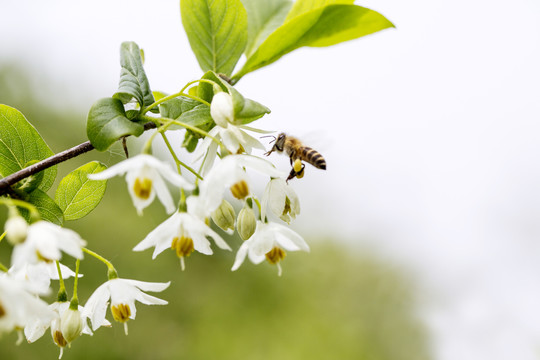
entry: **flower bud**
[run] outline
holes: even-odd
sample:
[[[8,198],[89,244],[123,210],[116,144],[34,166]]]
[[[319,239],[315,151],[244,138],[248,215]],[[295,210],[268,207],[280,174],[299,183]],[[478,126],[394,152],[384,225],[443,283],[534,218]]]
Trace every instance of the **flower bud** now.
[[[245,240],[249,239],[254,233],[256,229],[256,223],[257,225],[256,219],[254,213],[252,209],[246,206],[244,206],[240,212],[238,216],[237,223],[237,230],[241,238]]]
[[[234,115],[233,100],[231,95],[225,92],[217,92],[213,97],[210,108],[211,117],[218,126],[225,128],[228,126],[228,123],[232,123],[234,120]]]
[[[223,199],[221,204],[211,215],[213,222],[223,230],[229,232],[230,230],[234,231],[235,223],[235,217],[236,215],[234,209],[230,203]]]
[[[4,228],[6,233],[6,237],[10,244],[14,245],[19,244],[25,241],[27,236],[28,226],[27,222],[19,215],[9,217],[5,224]]]
[[[78,337],[79,337],[81,333],[83,328],[83,324],[80,311],[69,308],[61,315],[61,331],[66,342],[70,343]]]

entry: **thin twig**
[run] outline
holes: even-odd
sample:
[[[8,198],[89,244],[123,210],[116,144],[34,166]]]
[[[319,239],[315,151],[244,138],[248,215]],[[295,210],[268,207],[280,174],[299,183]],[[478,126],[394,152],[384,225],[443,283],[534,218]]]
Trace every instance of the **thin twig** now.
[[[25,178],[44,170],[50,167],[90,151],[94,149],[94,146],[88,141],[61,152],[39,162],[14,173],[0,180],[0,196],[7,194],[10,190],[10,186]],[[144,129],[145,131],[156,127],[155,123],[150,123],[144,124]]]

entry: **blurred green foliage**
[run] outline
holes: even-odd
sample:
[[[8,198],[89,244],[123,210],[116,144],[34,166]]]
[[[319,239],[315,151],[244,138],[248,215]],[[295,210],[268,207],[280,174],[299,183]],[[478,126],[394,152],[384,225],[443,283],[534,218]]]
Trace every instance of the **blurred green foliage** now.
[[[192,360],[225,359],[325,359],[423,360],[429,358],[426,333],[415,313],[414,285],[396,265],[367,254],[352,252],[336,239],[306,239],[312,246],[312,253],[291,253],[283,262],[283,276],[279,279],[276,268],[266,263],[256,266],[246,262],[237,272],[230,272],[235,254],[217,249],[215,255],[210,257],[195,253],[186,261],[186,272],[181,272],[178,258],[171,252],[165,252],[152,262],[151,251],[136,253],[130,251],[146,234],[167,217],[161,206],[155,204],[145,210],[145,216],[137,217],[121,178],[109,181],[105,198],[95,211],[83,219],[65,224],[80,233],[89,243],[89,247],[113,261],[121,277],[150,281],[173,281],[168,290],[154,295],[169,301],[168,306],[137,306],[137,320],[129,322],[129,336],[125,336],[122,324],[115,323],[112,328],[100,328],[93,337],[85,336],[75,340],[71,349],[66,349],[63,359],[188,359]],[[51,108],[38,96],[21,69],[11,66],[0,66],[0,102],[18,108],[38,129],[54,151],[60,151],[84,141],[86,110],[70,110]],[[35,343],[15,346],[16,334],[4,335],[0,341],[0,359],[54,359],[59,355],[48,333]],[[79,298],[83,304],[95,288],[106,280],[106,267],[88,256],[82,263]],[[80,165],[96,158],[110,165],[120,159],[117,149],[103,154],[95,152],[62,164],[59,169],[59,179]],[[8,263],[10,248],[4,241],[0,246],[0,262]],[[230,244],[236,250],[241,241],[237,239]],[[70,259],[65,263],[74,269],[74,261]],[[68,289],[73,285],[70,278]]]

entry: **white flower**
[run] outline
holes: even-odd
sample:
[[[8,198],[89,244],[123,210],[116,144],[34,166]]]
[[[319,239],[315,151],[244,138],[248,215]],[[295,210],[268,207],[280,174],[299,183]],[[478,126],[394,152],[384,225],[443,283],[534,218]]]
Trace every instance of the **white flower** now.
[[[258,140],[247,133],[243,130],[255,130],[246,126],[234,124],[235,119],[232,96],[225,92],[219,92],[213,97],[210,109],[211,115],[216,125],[209,133],[210,136],[206,137],[194,153],[194,159],[199,159],[206,154],[205,163],[201,173],[205,175],[212,166],[216,156],[218,145],[213,138],[220,140],[228,151],[232,154],[238,154],[244,152],[250,155],[254,147],[265,151],[265,147]]]
[[[31,264],[35,264],[41,261],[51,262],[62,258],[62,251],[78,259],[83,259],[82,247],[86,246],[86,242],[75,232],[69,229],[64,228],[46,221],[39,221],[29,225],[27,238],[25,242],[15,246],[12,255],[12,267],[18,269],[27,263]]]
[[[65,312],[69,309],[70,301],[64,302],[55,302],[49,305],[49,309],[54,312],[53,318],[40,316],[36,318],[25,327],[24,332],[28,342],[30,343],[34,342],[43,336],[46,330],[56,321],[54,325],[58,325],[58,329],[62,327],[60,321]],[[82,322],[82,333],[92,335],[92,332],[86,321],[86,318],[84,314],[84,307],[79,305],[78,309]]]
[[[99,173],[88,175],[88,178],[92,180],[102,180],[126,173],[126,181],[128,185],[128,190],[139,215],[142,215],[142,210],[150,204],[154,199],[156,195],[160,200],[169,214],[175,211],[173,200],[165,183],[163,177],[171,183],[185,189],[190,190],[195,187],[177,173],[173,171],[169,165],[150,155],[144,154],[140,154],[131,158],[125,160]]]
[[[169,286],[170,282],[164,283],[146,282],[128,279],[116,278],[108,281],[99,286],[90,297],[87,302],[82,316],[87,316],[90,320],[94,331],[100,327],[106,325],[107,321],[105,318],[106,310],[110,298],[111,306],[111,312],[115,320],[124,323],[125,331],[127,336],[127,320],[136,318],[136,313],[135,300],[148,305],[165,305],[169,302],[144,293],[143,291],[161,292]]]
[[[200,185],[200,196],[205,207],[211,212],[218,208],[222,201],[225,190],[230,189],[233,191],[233,195],[238,198],[249,193],[249,180],[245,169],[253,169],[260,173],[273,177],[282,177],[286,174],[275,168],[273,164],[264,159],[249,155],[229,155],[222,159],[220,163],[216,165]]]
[[[239,249],[236,256],[235,261],[231,270],[236,271],[244,261],[246,256],[255,264],[259,264],[266,258],[272,264],[277,264],[278,268],[278,275],[281,275],[281,267],[279,263],[285,256],[285,250],[290,251],[304,251],[309,252],[309,247],[300,235],[283,225],[276,223],[264,223],[258,220],[256,230],[252,237],[243,243]]]
[[[36,264],[31,264],[27,263],[17,268],[13,267],[9,269],[9,274],[15,279],[23,281],[27,284],[27,288],[32,294],[46,295],[49,293],[50,287],[50,280],[58,280],[59,278],[57,267],[55,262],[40,262]],[[63,280],[76,275],[73,271],[62,264],[59,263]],[[82,277],[82,274],[78,274],[78,277]]]
[[[79,305],[77,310],[71,310],[69,307],[71,303],[67,301],[63,302],[56,301],[47,307],[53,312],[54,317],[41,316],[34,318],[24,329],[24,333],[26,338],[29,343],[33,343],[44,335],[45,332],[50,326],[52,338],[56,345],[60,347],[60,359],[63,353],[63,348],[71,342],[82,333],[89,335],[93,334],[87,322],[87,316],[82,314],[85,312],[83,307]],[[107,320],[108,326],[112,325]]]
[[[172,248],[180,259],[182,266],[184,270],[184,257],[189,255],[195,250],[206,255],[210,255],[213,253],[207,236],[212,238],[220,249],[232,250],[227,243],[203,221],[197,217],[189,213],[183,212],[177,212],[147,235],[146,238],[134,247],[133,251],[142,251],[154,246],[153,259],[167,248]]]
[[[300,205],[298,197],[290,185],[282,178],[274,178],[267,184],[262,201],[261,218],[265,218],[267,206],[277,216],[281,218],[284,221],[288,223],[300,213]]]
[[[11,331],[16,328],[21,329],[31,322],[36,318],[44,318],[52,320],[56,314],[48,308],[48,304],[29,292],[25,283],[12,278],[9,274],[0,274],[0,333]]]
[[[194,153],[194,159],[199,159],[206,154],[206,158],[202,172],[205,176],[214,163],[217,153],[218,145],[212,137],[223,142],[223,144],[228,151],[232,154],[239,154],[243,152],[250,155],[254,147],[265,151],[265,147],[257,139],[246,133],[243,129],[247,129],[247,127],[228,124],[226,128],[217,125],[210,131],[208,136],[203,140],[201,144]]]

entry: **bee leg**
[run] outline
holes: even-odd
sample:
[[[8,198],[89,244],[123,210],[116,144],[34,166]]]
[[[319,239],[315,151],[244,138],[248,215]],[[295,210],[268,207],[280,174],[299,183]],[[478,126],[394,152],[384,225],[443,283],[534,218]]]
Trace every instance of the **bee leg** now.
[[[287,179],[286,178],[286,182],[287,182],[292,179],[296,177],[297,176],[297,172],[293,169],[291,169],[290,173]]]
[[[265,156],[269,156],[275,149],[273,147],[272,149],[265,153],[264,154]]]

